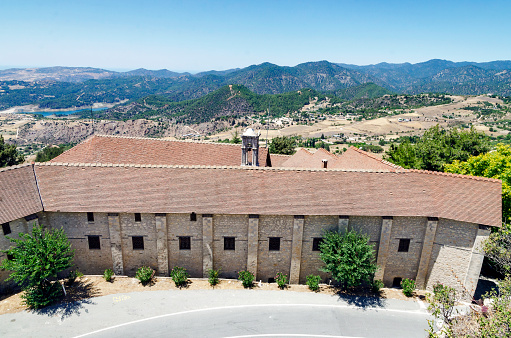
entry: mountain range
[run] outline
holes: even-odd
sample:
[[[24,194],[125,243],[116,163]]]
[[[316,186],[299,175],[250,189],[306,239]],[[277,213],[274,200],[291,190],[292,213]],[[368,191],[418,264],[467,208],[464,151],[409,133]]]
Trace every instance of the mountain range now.
[[[122,100],[136,100],[148,95],[157,94],[174,101],[182,101],[201,97],[228,84],[242,85],[257,94],[279,94],[309,88],[317,91],[334,93],[337,91],[371,82],[392,92],[411,94],[426,92],[437,92],[464,95],[473,95],[489,93],[505,96],[511,96],[511,61],[496,61],[480,63],[472,62],[456,62],[434,59],[426,62],[413,64],[407,63],[397,64],[381,63],[373,65],[361,66],[323,61],[303,63],[293,67],[264,63],[243,68],[220,71],[211,71],[194,74],[174,72],[166,69],[156,70],[138,69],[126,72],[116,72],[97,68],[61,67],[14,69],[0,70],[0,108],[7,108],[14,105],[39,104],[44,108],[65,108],[88,105],[97,102],[118,102]]]

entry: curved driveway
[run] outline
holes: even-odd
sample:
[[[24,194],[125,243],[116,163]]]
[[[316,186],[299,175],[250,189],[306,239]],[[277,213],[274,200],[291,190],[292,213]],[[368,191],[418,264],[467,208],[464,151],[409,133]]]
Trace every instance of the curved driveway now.
[[[345,298],[313,293],[252,290],[167,290],[112,295],[94,298],[65,307],[53,307],[41,313],[23,313],[0,315],[0,337],[131,337],[136,336],[159,337],[363,337],[424,337],[429,316],[422,305],[418,302],[355,297]]]

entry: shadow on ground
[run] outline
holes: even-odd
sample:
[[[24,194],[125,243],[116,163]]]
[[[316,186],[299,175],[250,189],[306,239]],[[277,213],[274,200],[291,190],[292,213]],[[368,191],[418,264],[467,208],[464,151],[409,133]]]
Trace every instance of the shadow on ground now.
[[[498,286],[495,282],[495,281],[489,278],[487,278],[481,277],[478,281],[478,282],[474,295],[473,299],[481,299],[481,298],[485,293],[490,292],[493,288],[497,291],[499,290]]]
[[[373,308],[384,308],[387,304],[387,299],[375,296],[357,295],[348,294],[339,292],[337,294],[340,300],[345,302],[350,305],[358,307],[362,309]]]
[[[36,314],[45,315],[53,317],[60,316],[62,320],[73,315],[80,315],[81,311],[84,307],[84,304],[95,304],[90,298],[100,296],[99,289],[95,286],[93,282],[85,282],[77,281],[70,287],[66,289],[67,295],[61,303],[37,310],[32,310],[32,312]],[[88,312],[87,308],[84,312]]]

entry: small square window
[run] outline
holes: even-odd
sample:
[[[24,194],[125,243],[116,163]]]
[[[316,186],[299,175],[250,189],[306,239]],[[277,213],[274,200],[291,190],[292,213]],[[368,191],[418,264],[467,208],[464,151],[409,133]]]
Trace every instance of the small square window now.
[[[98,236],[88,236],[88,241],[89,249],[91,250],[96,249],[101,249],[100,244],[100,237]]]
[[[194,223],[197,219],[197,217],[196,213],[192,212],[190,215],[190,221],[194,221]]]
[[[132,239],[133,250],[144,250],[144,240],[143,236],[133,236]]]
[[[269,278],[268,279],[268,283],[275,283],[275,278],[271,277]]]
[[[224,250],[235,250],[235,237],[224,237]]]
[[[90,223],[94,222],[94,213],[92,212],[87,212],[87,221]]]
[[[402,279],[401,277],[396,277],[393,279],[393,283],[392,286],[395,287],[401,287],[401,283]]]
[[[136,213],[134,214],[135,222],[141,222],[141,213]]]
[[[407,252],[409,251],[410,239],[400,239],[399,242],[398,252]]]
[[[320,243],[322,242],[323,238],[319,237],[320,238],[313,238],[312,252],[313,251],[320,251]]]
[[[8,223],[3,223],[2,226],[3,234],[6,235],[10,234],[12,232],[10,226],[11,225],[7,222]]]
[[[14,256],[11,254],[7,254],[7,259],[10,260],[14,260]]]
[[[280,249],[280,237],[270,237],[269,240],[269,251],[279,251]]]
[[[187,236],[188,237],[179,237],[179,249],[182,250],[191,250],[191,237]]]

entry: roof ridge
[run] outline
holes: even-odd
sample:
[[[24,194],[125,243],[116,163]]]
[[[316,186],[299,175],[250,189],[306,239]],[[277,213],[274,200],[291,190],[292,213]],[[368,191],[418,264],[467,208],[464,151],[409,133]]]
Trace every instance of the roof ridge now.
[[[339,157],[333,153],[329,151],[324,148],[318,148],[314,154],[313,155],[319,152],[320,151],[335,158],[337,160]]]
[[[289,167],[263,167],[241,166],[229,166],[207,165],[168,165],[136,164],[90,163],[74,163],[52,162],[37,162],[33,165],[42,166],[55,166],[78,167],[122,167],[145,168],[162,168],[199,169],[226,169],[249,170],[285,171],[309,171],[318,172],[322,171],[341,172],[357,172],[380,173],[394,173],[398,174],[407,173],[416,173],[459,178],[493,182],[501,182],[500,179],[482,177],[450,173],[413,169],[403,169],[398,171],[383,169],[351,169],[329,168],[311,168]],[[19,166],[13,166],[7,168],[14,169],[31,165],[32,164],[26,164]],[[0,169],[1,171],[6,169]]]
[[[298,152],[302,150],[307,154],[311,156],[313,156],[313,153],[309,151],[303,147],[300,147],[296,152],[295,154],[291,155],[292,156],[296,155]]]
[[[241,143],[236,144],[230,143],[215,142],[211,141],[201,140],[174,140],[158,138],[142,137],[135,136],[113,135],[100,134],[96,134],[92,136],[99,137],[114,138],[129,139],[146,140],[150,140],[164,142],[175,142],[188,143],[211,144],[215,145],[236,146],[241,146]],[[265,147],[261,147],[261,146],[258,148],[267,148]]]
[[[277,156],[289,158],[290,157],[294,155],[279,154],[273,153],[272,153],[268,153],[272,156]]]
[[[2,172],[17,169],[25,167],[31,166],[35,163],[33,162],[29,163],[24,163],[16,165],[0,168],[0,172]]]
[[[354,146],[350,146],[349,150],[350,149],[352,149],[356,151],[361,154],[378,161],[384,164],[392,167],[396,169],[404,169],[403,167],[395,164],[386,160],[379,158],[373,155]]]
[[[193,169],[226,169],[249,170],[285,171],[327,171],[350,172],[363,172],[386,173],[397,173],[394,171],[383,169],[337,169],[311,168],[289,167],[263,167],[241,166],[229,166],[207,165],[174,165],[132,164],[128,163],[124,164],[110,163],[77,163],[55,162],[36,162],[35,166],[54,166],[77,167],[122,167],[145,168],[170,168]]]

